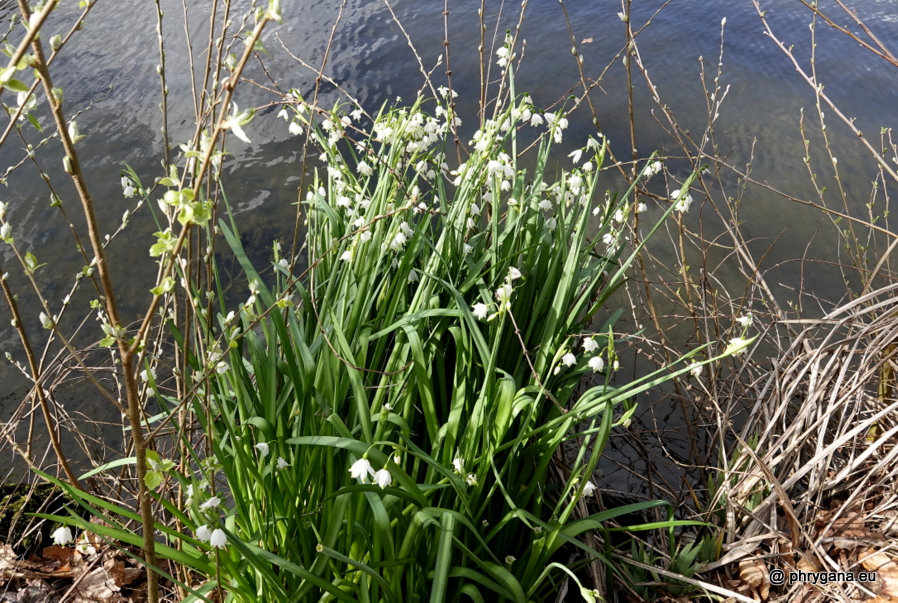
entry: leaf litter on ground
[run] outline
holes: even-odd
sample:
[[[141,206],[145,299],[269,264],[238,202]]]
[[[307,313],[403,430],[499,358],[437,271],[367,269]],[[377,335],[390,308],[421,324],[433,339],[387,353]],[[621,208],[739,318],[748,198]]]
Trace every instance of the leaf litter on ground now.
[[[79,547],[67,547],[55,545],[42,549],[40,555],[34,554],[24,559],[17,555],[11,545],[5,544],[0,545],[0,600],[4,603],[28,603],[33,602],[52,603],[63,599],[73,603],[138,603],[145,600],[145,574],[134,560],[120,551],[106,548],[99,550],[90,543],[84,543]]]

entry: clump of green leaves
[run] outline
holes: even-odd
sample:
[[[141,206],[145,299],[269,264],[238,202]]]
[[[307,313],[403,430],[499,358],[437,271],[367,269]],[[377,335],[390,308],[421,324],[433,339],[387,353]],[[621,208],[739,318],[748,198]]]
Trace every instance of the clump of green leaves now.
[[[442,146],[451,127],[460,123],[447,102],[428,115],[421,100],[412,106],[381,111],[364,137],[351,136],[362,110],[344,115],[337,109],[318,124],[311,113],[297,108],[291,126],[310,128],[327,164],[306,196],[308,272],[295,276],[276,247],[273,278],[266,282],[244,253],[233,222],[219,225],[248,278],[251,295],[235,312],[221,306],[213,333],[218,343],[186,355],[194,373],[184,376],[189,399],[174,400],[148,381],[158,400],[172,412],[185,402],[212,455],[206,456],[186,430],[179,431],[191,458],[180,466],[151,456],[151,489],[171,479],[186,496],[180,502],[160,489],[158,501],[183,529],[159,522],[159,555],[190,567],[209,580],[191,595],[201,599],[220,585],[232,600],[442,601],[463,593],[477,601],[504,599],[521,602],[554,599],[558,580],[570,576],[587,599],[597,596],[580,582],[577,563],[599,558],[615,571],[606,552],[591,549],[577,537],[617,517],[666,503],[653,501],[582,516],[575,511],[596,489],[589,479],[614,426],[630,421],[633,396],[691,368],[652,373],[621,387],[610,384],[616,358],[615,314],[599,326],[595,316],[622,282],[636,251],[626,247],[624,225],[632,207],[631,190],[618,198],[595,194],[607,146],[593,139],[585,146],[586,162],[545,182],[551,143],[560,139],[567,122],[560,114],[542,116],[527,96],[512,100],[475,134],[468,160],[450,172]],[[114,527],[98,527],[74,516],[67,522],[125,542],[140,541],[112,516],[130,516],[125,510],[74,491],[73,495]],[[547,125],[531,171],[518,166],[518,129]],[[164,201],[203,225],[193,197],[184,190],[166,192]],[[564,445],[571,473],[551,484],[547,469]],[[169,251],[171,234],[158,232],[153,255]],[[570,566],[561,548],[579,549],[581,560]],[[671,519],[644,528],[672,527],[682,523]],[[592,386],[578,390],[585,376]]]

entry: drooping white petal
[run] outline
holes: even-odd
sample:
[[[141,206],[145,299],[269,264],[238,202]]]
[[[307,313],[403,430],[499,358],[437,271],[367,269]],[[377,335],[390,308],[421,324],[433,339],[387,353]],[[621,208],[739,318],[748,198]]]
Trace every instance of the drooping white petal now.
[[[200,505],[200,510],[206,510],[210,508],[215,507],[221,504],[221,500],[218,496],[213,496],[208,500]]]
[[[217,548],[224,548],[227,542],[227,538],[223,530],[219,529],[215,529],[212,533],[209,540],[211,546]]]
[[[361,458],[354,463],[349,470],[352,478],[356,479],[363,483],[366,483],[369,476],[373,476],[375,473],[369,461],[365,458]]]
[[[204,524],[198,527],[195,533],[198,540],[205,542],[209,541],[211,537],[212,532],[207,525]]]
[[[73,536],[71,530],[68,526],[62,526],[53,532],[52,537],[55,544],[60,546],[64,546],[73,541]]]
[[[374,483],[379,486],[383,489],[391,485],[392,481],[391,475],[389,471],[385,469],[379,469],[374,475]]]

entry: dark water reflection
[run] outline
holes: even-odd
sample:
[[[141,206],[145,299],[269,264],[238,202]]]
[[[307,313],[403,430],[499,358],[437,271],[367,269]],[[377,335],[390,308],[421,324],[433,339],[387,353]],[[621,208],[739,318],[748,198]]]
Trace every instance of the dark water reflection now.
[[[715,131],[722,150],[743,165],[756,138],[754,176],[798,197],[813,198],[797,124],[801,107],[812,117],[814,96],[785,56],[762,33],[762,25],[750,0],[673,0],[639,36],[639,51],[664,101],[686,128],[700,132],[707,119],[698,58],[713,70],[720,49],[720,19],[727,17],[722,84],[731,87]],[[67,113],[88,109],[77,121],[87,137],[79,146],[104,230],[110,232],[133,203],[123,198],[118,175],[126,162],[148,181],[157,175],[161,144],[154,5],[146,0],[99,0],[86,25],[51,69],[58,85],[65,89]],[[259,115],[246,129],[254,143],[228,142],[235,155],[227,161],[227,190],[254,258],[265,263],[272,239],[291,239],[302,144],[272,112]],[[420,68],[384,2],[348,0],[334,37],[326,73],[370,111],[397,97],[412,99],[421,85]],[[0,197],[8,201],[18,243],[50,265],[39,274],[45,296],[57,306],[84,264],[74,252],[69,228],[50,204],[48,190],[28,161],[11,175]],[[874,140],[880,126],[893,126],[897,70],[825,27],[819,26],[817,66],[831,96]],[[530,92],[536,104],[548,107],[580,82],[563,11],[555,0],[531,0],[523,28],[526,50],[516,89]],[[283,52],[279,39],[294,53],[315,66],[321,63],[340,5],[336,0],[284,2],[285,24],[264,34],[267,72],[283,87],[311,91],[315,77]],[[822,220],[819,213],[753,187],[740,210],[746,232],[762,250],[783,233],[768,260],[769,265],[799,256]],[[136,319],[146,302],[153,266],[147,251],[155,225],[145,209],[135,215],[125,235],[111,244],[111,264],[124,315]],[[474,127],[479,93],[478,1],[448,2],[453,79],[466,129]],[[593,39],[580,47],[587,76],[596,77],[626,43],[617,2],[570,0],[565,4],[576,40]],[[192,134],[193,111],[181,1],[165,0],[171,140],[181,143]],[[610,68],[593,97],[603,129],[618,156],[630,155],[625,71],[618,62]],[[443,51],[443,2],[398,0],[391,3],[429,70]],[[875,167],[851,134],[831,117],[830,128],[848,196],[857,211],[867,202]],[[805,61],[809,45],[808,12],[795,0],[765,2],[773,26]],[[654,120],[658,113],[641,77],[636,76],[637,148],[643,156],[655,150],[677,152],[674,144]],[[63,159],[58,145],[48,144],[38,154],[80,233],[85,233],[72,186],[57,168]],[[856,0],[854,5],[885,42],[898,42],[898,20],[888,0]],[[57,392],[68,411],[103,420],[117,420],[102,397],[80,386]],[[0,364],[0,413],[5,421],[23,394],[26,382],[13,366]],[[516,25],[520,3],[487,1],[487,42]],[[571,117],[567,139],[555,155],[561,160],[595,131],[585,106]],[[195,53],[206,45],[209,2],[190,2],[189,26]],[[807,287],[824,297],[843,286],[834,270],[811,267],[805,274]],[[36,317],[36,301],[23,286],[8,246],[0,246],[0,258],[20,293],[23,312]],[[5,305],[0,310],[0,350],[24,360]],[[64,3],[50,20],[48,37],[67,28],[79,10],[74,1]],[[811,251],[815,257],[833,259],[837,238],[826,223]],[[271,94],[245,84],[235,96],[240,107],[272,101]],[[664,3],[658,0],[633,0],[633,23],[644,24]],[[797,284],[798,267],[788,264],[771,276],[771,283]],[[0,152],[1,166],[19,163],[24,153],[12,140]],[[340,98],[332,85],[322,87],[322,104],[327,107]],[[724,271],[719,274],[724,285],[740,286],[741,276]],[[258,64],[250,65],[247,75],[260,82],[267,78]],[[96,295],[83,286],[73,302],[83,304]],[[97,326],[88,324],[83,343],[99,338]],[[249,2],[231,2],[235,22]],[[119,439],[106,433],[106,444],[118,449]],[[32,324],[36,342],[44,339],[38,324]],[[27,136],[35,145],[41,137],[29,129]],[[686,220],[695,225],[699,212],[695,209]],[[42,124],[50,124],[49,116],[39,108]],[[608,188],[621,186],[609,175]],[[75,326],[70,315],[63,328]]]

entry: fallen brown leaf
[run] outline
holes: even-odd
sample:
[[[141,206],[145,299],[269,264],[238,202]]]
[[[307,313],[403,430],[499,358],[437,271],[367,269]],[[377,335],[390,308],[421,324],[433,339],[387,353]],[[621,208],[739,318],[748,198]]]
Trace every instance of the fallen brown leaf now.
[[[109,559],[104,562],[104,567],[108,572],[117,587],[125,586],[133,582],[144,574],[143,570],[131,567],[125,567],[124,561],[112,559]]]
[[[118,593],[119,589],[114,580],[104,567],[97,567],[85,576],[80,582],[72,599],[73,603],[118,603],[122,601],[121,597]]]
[[[821,592],[813,588],[812,586],[805,584],[800,591],[792,603],[816,603],[824,600],[825,595]]]
[[[832,519],[839,511],[838,509],[822,512],[815,521],[815,526],[817,534],[822,536],[822,542],[840,550],[851,550],[862,544],[870,544],[870,540],[881,540],[885,538],[883,533],[877,530],[871,529],[866,526],[866,515],[856,511],[850,511],[842,514],[833,521]],[[829,525],[832,520],[832,525],[823,533],[824,528]]]
[[[17,565],[17,556],[13,550],[12,545],[4,544],[0,546],[0,571],[14,570]]]
[[[0,546],[0,577],[7,579],[30,579],[35,578],[34,570],[40,566],[40,562],[34,563],[29,560],[20,560],[10,545],[4,544]]]
[[[878,552],[874,552],[873,549],[868,549],[861,554],[863,567],[868,570],[877,572],[882,589],[880,592],[880,597],[898,598],[898,564],[884,553]]]
[[[25,586],[17,591],[14,601],[17,603],[55,603],[59,601],[59,597],[48,583],[40,579],[29,580]]]
[[[76,553],[75,549],[56,545],[51,546],[43,549],[42,554],[45,561],[54,560],[63,563],[69,563]]]
[[[766,600],[769,596],[770,584],[768,571],[765,563],[761,559],[755,558],[747,558],[739,562],[739,574],[742,581],[753,589],[756,589],[758,594],[762,600]]]
[[[819,565],[813,557],[804,553],[800,553],[800,557],[796,565],[797,569],[801,571],[808,572],[816,572],[820,569]]]

